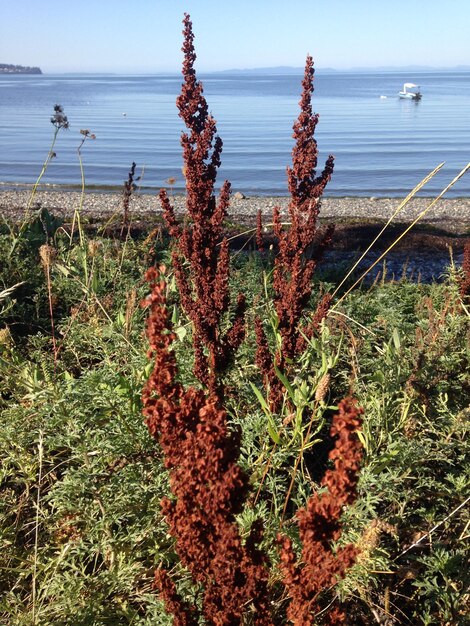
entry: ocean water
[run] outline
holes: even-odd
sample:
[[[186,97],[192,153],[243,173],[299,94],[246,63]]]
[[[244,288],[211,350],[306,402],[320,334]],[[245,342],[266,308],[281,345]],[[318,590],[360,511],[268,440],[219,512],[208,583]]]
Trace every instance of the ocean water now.
[[[52,185],[78,186],[81,180],[77,149],[81,139],[80,129],[87,129],[96,134],[96,141],[87,141],[82,151],[87,187],[119,187],[126,178],[132,162],[136,161],[142,191],[151,193],[166,185],[166,178],[176,178],[175,192],[184,188],[180,139],[183,126],[174,103],[181,87],[181,76],[55,75],[0,75],[0,189],[11,183],[34,184],[50,148],[54,128],[49,121],[55,104],[61,104],[70,122],[70,130],[60,132],[54,149],[56,153],[42,182]],[[403,196],[441,161],[447,162],[444,170],[430,182],[420,195],[436,195],[470,159],[470,71],[452,71],[352,73],[320,71],[315,74],[314,111],[321,115],[316,134],[319,151],[319,171],[329,153],[335,155],[335,172],[327,190],[327,196]],[[204,85],[205,95],[224,145],[218,183],[227,178],[235,189],[249,195],[287,195],[285,167],[289,164],[292,145],[292,125],[298,114],[302,75],[230,74],[199,75]],[[420,102],[400,100],[396,94],[407,81],[419,83],[423,96]],[[470,196],[470,176],[466,176],[454,187],[449,196]]]

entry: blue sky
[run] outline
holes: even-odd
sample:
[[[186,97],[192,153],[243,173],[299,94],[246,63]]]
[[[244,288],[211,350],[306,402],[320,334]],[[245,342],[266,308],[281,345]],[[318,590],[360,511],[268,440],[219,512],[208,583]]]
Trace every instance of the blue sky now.
[[[0,17],[0,62],[39,66],[46,72],[79,71],[150,72],[179,71],[181,59],[181,21],[184,12],[190,12],[196,37],[197,67],[200,72],[232,68],[247,68],[283,65],[302,67],[307,53],[312,54],[317,67],[349,68],[357,66],[399,66],[413,64],[446,67],[470,63],[470,2],[466,0],[334,0],[18,0],[1,0]]]

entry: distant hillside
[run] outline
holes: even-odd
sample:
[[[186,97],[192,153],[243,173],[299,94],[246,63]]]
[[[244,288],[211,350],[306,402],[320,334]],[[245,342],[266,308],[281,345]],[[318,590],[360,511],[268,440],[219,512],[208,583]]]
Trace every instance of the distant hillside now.
[[[42,74],[41,68],[37,67],[33,67],[17,65],[9,64],[0,64],[0,74]]]
[[[267,74],[271,75],[276,74],[289,74],[300,75],[303,73],[304,69],[300,67],[282,66],[275,67],[271,67],[243,69],[230,69],[211,72],[217,74]]]
[[[413,71],[417,72],[440,71],[468,71],[470,66],[464,65],[449,67],[442,67],[438,68],[429,66],[407,65],[409,66],[387,66],[365,67],[357,67],[345,68],[340,70],[328,67],[316,67],[316,70],[323,72],[338,72],[342,73],[347,72],[355,73],[388,72],[394,72]],[[229,69],[210,72],[216,74],[263,75],[261,74],[274,75],[302,75],[304,71],[303,67],[279,66],[275,67],[236,69]]]

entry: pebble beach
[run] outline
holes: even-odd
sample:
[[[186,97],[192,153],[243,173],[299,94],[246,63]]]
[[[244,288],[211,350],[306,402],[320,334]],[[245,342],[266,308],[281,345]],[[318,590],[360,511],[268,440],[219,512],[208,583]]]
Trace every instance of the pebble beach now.
[[[81,193],[77,191],[41,191],[36,192],[31,208],[43,207],[57,215],[67,219],[82,202],[82,216],[93,221],[106,220],[122,210],[122,192],[100,193],[86,192],[81,201]],[[322,199],[320,216],[323,220],[342,222],[356,220],[386,222],[397,208],[402,200],[401,198],[381,198],[342,197]],[[449,233],[465,234],[470,226],[470,198],[440,199],[425,215],[422,222],[435,225]],[[264,218],[269,219],[275,206],[279,207],[282,215],[287,215],[289,197],[245,197],[239,191],[232,195],[229,211],[229,219],[242,224],[251,224],[260,209]],[[7,219],[17,220],[22,215],[30,200],[31,191],[23,189],[0,190],[0,213]],[[132,220],[144,220],[161,214],[161,205],[157,194],[144,194],[136,193],[131,197],[130,206]],[[395,222],[410,223],[432,202],[432,198],[413,198],[395,218]],[[185,198],[181,195],[173,196],[168,192],[177,213],[181,215],[185,213]]]
[[[463,263],[463,244],[470,239],[470,198],[453,198],[439,200],[420,221],[419,233],[416,227],[403,239],[404,245],[397,246],[387,255],[385,265],[382,260],[367,276],[366,281],[371,282],[380,278],[386,271],[388,278],[397,279],[405,275],[410,279],[425,282],[441,280],[451,262],[458,267]],[[402,198],[380,198],[343,197],[321,199],[320,221],[335,222],[336,226],[334,249],[328,251],[322,264],[324,270],[351,266],[362,250],[366,248],[377,232],[377,224],[385,224],[400,205]],[[82,199],[80,191],[46,191],[42,190],[37,192],[31,205],[32,209],[45,208],[66,222],[70,220],[75,210],[81,206],[82,223],[103,224],[114,218],[118,223],[122,214],[122,193],[117,191],[108,193],[86,192]],[[282,215],[288,219],[288,197],[246,197],[240,193],[234,193],[230,204],[228,219],[240,231],[254,226],[257,213],[261,209],[265,230],[269,233],[269,225],[274,207],[279,207]],[[143,231],[149,231],[160,217],[162,212],[158,194],[144,194],[134,193],[131,199],[129,209],[133,227]],[[8,221],[21,221],[30,200],[31,190],[20,189],[0,190],[0,215]],[[415,198],[392,220],[398,234],[431,204],[433,198]],[[368,267],[380,257],[381,249],[376,247],[365,256],[359,267],[359,271]],[[176,213],[181,216],[185,214],[185,196],[169,194]],[[370,231],[371,225],[375,225],[376,231]],[[382,250],[389,244],[385,242]]]

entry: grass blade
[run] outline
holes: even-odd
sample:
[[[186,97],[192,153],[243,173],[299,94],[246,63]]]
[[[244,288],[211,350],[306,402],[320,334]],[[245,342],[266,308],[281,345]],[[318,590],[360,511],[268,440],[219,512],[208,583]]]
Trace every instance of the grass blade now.
[[[457,181],[467,173],[470,168],[470,163],[468,163],[459,173],[441,192],[418,216],[392,244],[388,247],[386,251],[382,253],[370,267],[365,270],[365,271],[331,308],[330,312],[335,309],[342,300],[360,283],[369,272],[372,269],[384,258],[405,235],[410,231],[412,227],[426,215],[429,211],[447,192]]]
[[[335,290],[332,295],[333,298],[344,283],[381,236],[393,220],[416,194],[417,192],[421,190],[424,185],[432,179],[437,172],[441,170],[445,163],[446,162],[442,162],[422,180],[418,183],[415,187],[398,206],[392,215],[375,238],[354,264]]]

